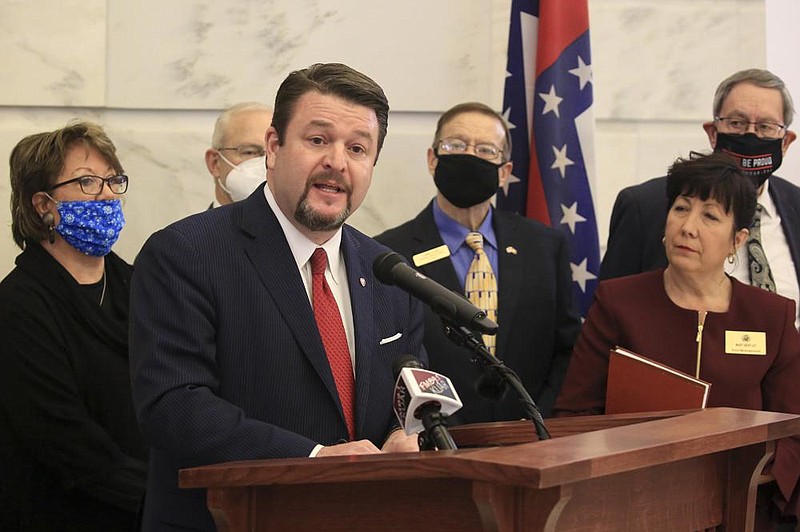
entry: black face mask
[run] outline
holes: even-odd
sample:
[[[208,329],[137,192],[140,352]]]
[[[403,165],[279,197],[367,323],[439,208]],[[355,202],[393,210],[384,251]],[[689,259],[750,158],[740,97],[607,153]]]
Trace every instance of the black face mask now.
[[[717,133],[715,151],[726,153],[736,159],[743,173],[753,179],[757,187],[761,186],[771,174],[780,167],[782,160],[782,139],[763,139],[758,137],[753,133],[747,133],[743,135],[736,135],[721,133]]]
[[[449,202],[460,208],[467,208],[481,203],[492,197],[496,192],[499,186],[499,165],[473,155],[465,154],[455,154],[451,155],[438,156],[438,161],[434,174],[434,181],[438,189]]]

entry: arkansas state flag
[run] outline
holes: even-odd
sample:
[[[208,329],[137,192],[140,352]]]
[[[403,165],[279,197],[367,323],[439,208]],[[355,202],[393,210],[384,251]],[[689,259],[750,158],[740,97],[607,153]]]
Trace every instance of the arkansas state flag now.
[[[503,114],[511,127],[513,172],[506,188],[497,195],[498,208],[514,211],[565,231],[570,238],[572,275],[582,315],[586,315],[596,285],[600,262],[597,227],[591,188],[594,163],[592,96],[592,79],[587,0],[512,0]]]

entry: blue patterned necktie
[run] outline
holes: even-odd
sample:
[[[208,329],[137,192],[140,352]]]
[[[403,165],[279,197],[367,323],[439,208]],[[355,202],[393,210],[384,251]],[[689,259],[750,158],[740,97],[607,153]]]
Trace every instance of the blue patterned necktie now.
[[[465,282],[465,290],[468,300],[479,309],[484,311],[489,319],[497,323],[498,294],[496,277],[483,246],[483,236],[478,232],[470,232],[465,239],[466,244],[475,251],[475,255],[470,265]],[[492,335],[483,335],[483,342],[492,355],[496,355],[496,337]]]
[[[747,242],[747,249],[748,253],[751,284],[774,293],[777,289],[763,248],[761,242],[761,218],[763,211],[763,205],[757,204],[756,212]]]

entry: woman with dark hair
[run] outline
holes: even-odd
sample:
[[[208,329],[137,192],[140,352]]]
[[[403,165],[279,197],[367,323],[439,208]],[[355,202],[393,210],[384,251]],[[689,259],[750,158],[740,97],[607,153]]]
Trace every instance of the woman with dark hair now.
[[[725,263],[735,261],[736,250],[746,242],[756,206],[755,184],[742,174],[736,162],[725,154],[717,153],[709,155],[694,154],[673,164],[667,176],[668,213],[663,241],[669,264],[665,269],[604,281],[597,288],[554,410],[557,415],[604,413],[609,351],[618,345],[711,383],[707,406],[800,413],[800,394],[796,393],[800,375],[800,335],[794,325],[795,301],[737,281],[725,273]],[[779,505],[790,514],[795,514],[797,481],[800,474],[800,447],[796,438],[779,441],[772,469],[780,490]],[[743,351],[733,339],[747,333],[755,347]]]
[[[124,222],[119,196],[127,191],[128,180],[117,157],[115,146],[99,126],[86,122],[74,122],[59,130],[24,137],[10,155],[12,234],[21,251],[14,269],[0,284],[0,454],[0,530],[134,530],[145,484],[147,451],[133,413],[128,366],[128,310],[131,267],[111,251]]]

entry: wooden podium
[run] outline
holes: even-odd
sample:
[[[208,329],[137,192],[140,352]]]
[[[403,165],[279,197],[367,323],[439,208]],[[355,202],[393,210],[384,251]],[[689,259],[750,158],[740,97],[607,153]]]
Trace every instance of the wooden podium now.
[[[674,531],[705,530],[748,531],[753,529],[755,494],[761,470],[771,455],[775,440],[800,433],[800,416],[727,408],[716,408],[686,413],[625,414],[548,420],[553,439],[538,442],[530,422],[512,422],[458,427],[450,430],[460,447],[458,451],[234,462],[181,470],[179,480],[181,488],[208,488],[208,504],[220,532],[255,531],[403,531],[416,530],[459,531],[550,531],[573,530],[612,531]],[[464,446],[489,444],[501,446],[470,448]]]

